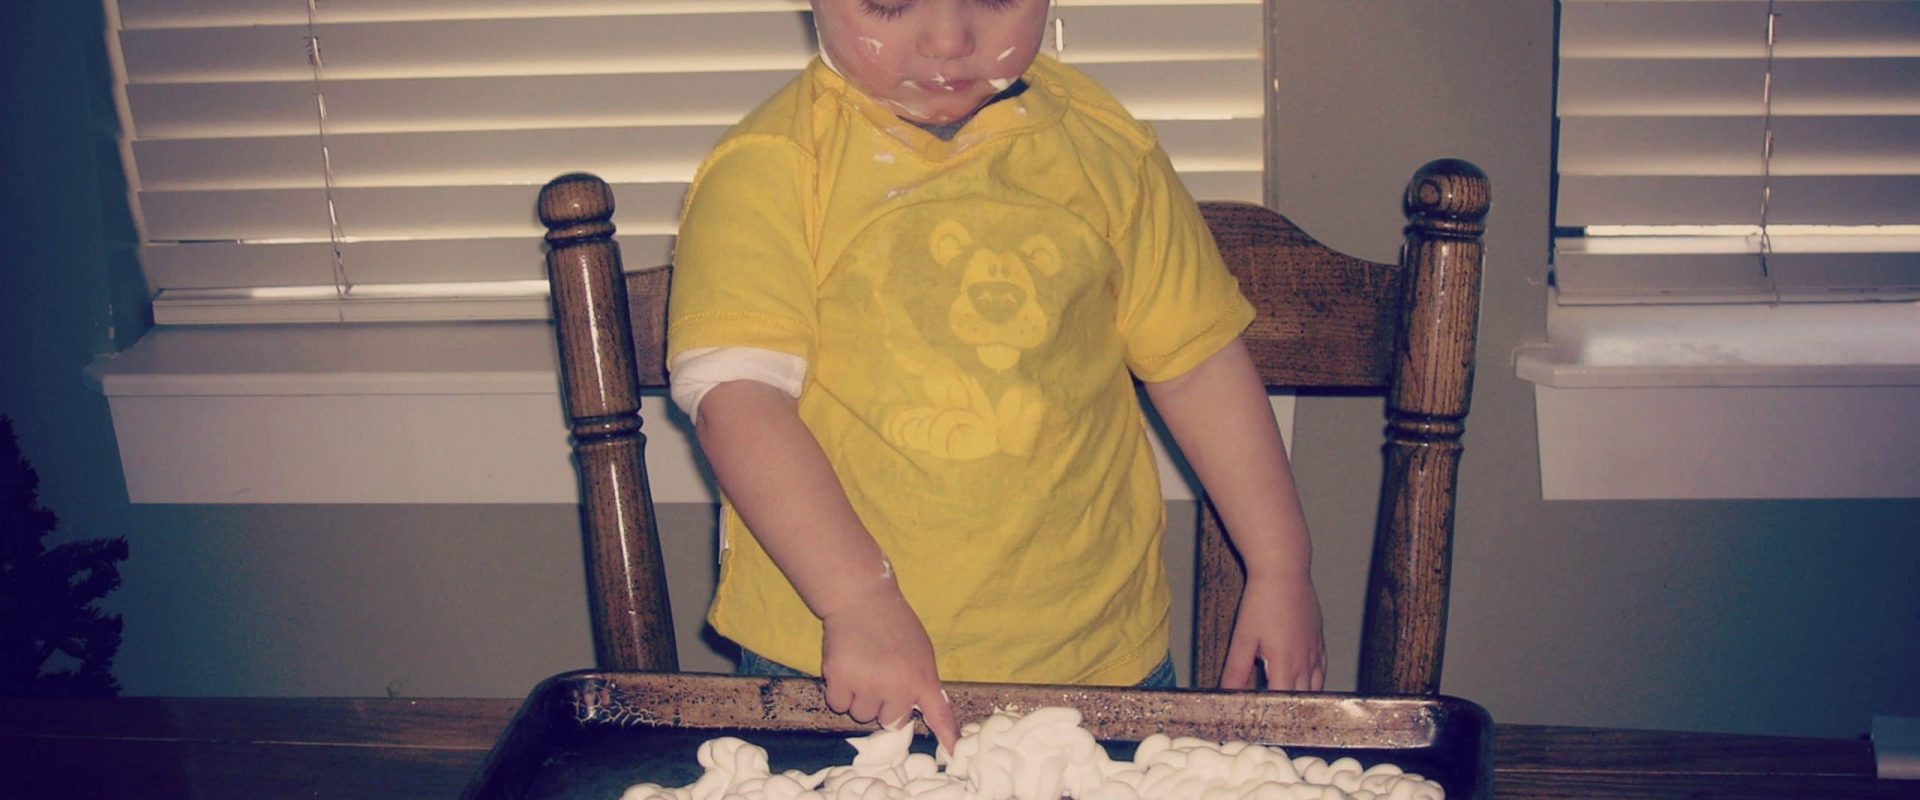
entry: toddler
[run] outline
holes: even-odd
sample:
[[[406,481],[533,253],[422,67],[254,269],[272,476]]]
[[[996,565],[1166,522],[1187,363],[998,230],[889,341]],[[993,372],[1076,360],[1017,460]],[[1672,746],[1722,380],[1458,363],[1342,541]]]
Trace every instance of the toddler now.
[[[693,180],[679,232],[667,330],[674,399],[689,415],[723,492],[721,576],[708,621],[764,670],[767,662],[824,677],[828,705],[861,721],[898,722],[917,709],[944,745],[958,735],[940,680],[1131,685],[1167,672],[1170,593],[1160,555],[1165,508],[1133,380],[1137,378],[1216,504],[1249,572],[1222,685],[1248,687],[1258,667],[1274,689],[1319,690],[1325,677],[1320,610],[1309,575],[1310,543],[1266,393],[1238,336],[1254,316],[1152,132],[1086,76],[1040,53],[1049,15],[1046,0],[813,0],[821,57],[723,137]]]

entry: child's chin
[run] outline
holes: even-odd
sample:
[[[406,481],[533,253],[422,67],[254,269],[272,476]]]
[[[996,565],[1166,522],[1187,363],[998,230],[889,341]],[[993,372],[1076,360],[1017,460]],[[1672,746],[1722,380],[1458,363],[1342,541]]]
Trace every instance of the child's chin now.
[[[932,107],[907,115],[911,120],[922,124],[933,125],[945,125],[969,118],[984,105],[984,99],[970,103],[944,104],[936,107]]]

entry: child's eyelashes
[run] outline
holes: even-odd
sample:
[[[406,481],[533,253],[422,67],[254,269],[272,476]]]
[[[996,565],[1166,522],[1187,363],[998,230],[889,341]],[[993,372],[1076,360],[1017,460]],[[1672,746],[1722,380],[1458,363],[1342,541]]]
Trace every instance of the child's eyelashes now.
[[[890,21],[898,18],[916,4],[916,0],[898,0],[894,2],[876,2],[876,0],[860,0],[860,8],[863,13],[884,21]],[[1005,11],[1020,5],[1024,0],[973,0],[992,11]]]
[[[870,16],[886,21],[894,20],[903,14],[912,4],[912,0],[888,4],[879,3],[872,0],[860,0],[860,7],[862,12]]]

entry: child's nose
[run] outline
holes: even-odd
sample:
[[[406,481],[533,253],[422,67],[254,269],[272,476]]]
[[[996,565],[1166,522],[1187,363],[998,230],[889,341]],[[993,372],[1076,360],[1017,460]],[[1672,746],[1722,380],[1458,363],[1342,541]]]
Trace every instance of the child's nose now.
[[[970,11],[964,3],[945,3],[936,11],[930,24],[922,33],[919,42],[920,55],[927,58],[946,59],[963,57],[972,54],[975,45]]]

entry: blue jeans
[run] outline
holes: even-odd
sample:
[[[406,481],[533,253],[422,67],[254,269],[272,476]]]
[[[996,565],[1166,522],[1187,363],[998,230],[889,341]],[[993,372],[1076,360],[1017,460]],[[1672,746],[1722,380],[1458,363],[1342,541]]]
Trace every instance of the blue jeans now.
[[[746,648],[741,648],[739,662],[735,671],[738,675],[762,677],[812,677],[807,674],[766,658]],[[1168,689],[1177,688],[1177,680],[1170,652],[1153,671],[1133,687],[1144,689]]]

